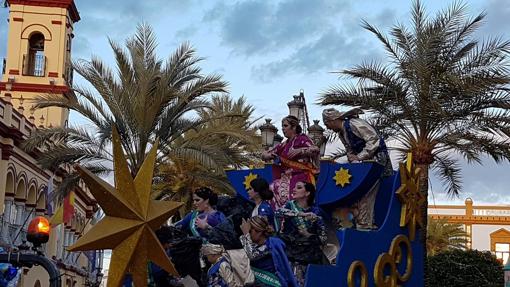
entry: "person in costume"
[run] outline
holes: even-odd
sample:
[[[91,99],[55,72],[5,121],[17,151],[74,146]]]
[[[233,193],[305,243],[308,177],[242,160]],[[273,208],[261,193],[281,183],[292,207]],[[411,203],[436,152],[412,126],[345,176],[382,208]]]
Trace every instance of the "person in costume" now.
[[[273,205],[275,209],[282,207],[289,201],[294,198],[292,192],[297,181],[316,182],[314,177],[319,171],[319,159],[320,151],[318,147],[314,145],[312,141],[307,135],[303,134],[302,128],[299,124],[299,120],[294,116],[289,115],[282,120],[282,130],[286,140],[282,143],[271,149],[263,153],[262,158],[266,160],[274,159],[279,164],[279,168],[273,168],[273,178],[275,179],[272,184],[272,189],[274,193]]]
[[[322,247],[327,243],[327,231],[326,226],[322,218],[322,213],[320,209],[314,205],[315,196],[316,190],[313,184],[306,182],[297,182],[294,191],[294,199],[290,201],[282,208],[276,211],[276,217],[281,227],[280,236],[287,245],[287,252],[300,286],[304,286],[305,272],[308,264],[327,264],[329,260],[323,255]]]
[[[388,150],[383,139],[374,128],[366,121],[358,117],[363,113],[359,108],[352,109],[346,112],[341,112],[333,108],[323,110],[323,121],[326,127],[338,133],[338,137],[342,142],[346,151],[348,162],[373,161],[385,167],[381,177],[391,176],[393,172]],[[380,181],[379,179],[374,185],[352,208],[355,222],[358,229],[375,229],[374,218],[374,209],[375,201]]]
[[[207,273],[207,287],[241,287],[242,285],[236,280],[233,269],[230,262],[226,258],[224,255],[226,252],[222,245],[219,245],[207,243],[202,245],[201,252],[203,256],[205,256],[211,265]]]
[[[268,182],[262,178],[255,178],[250,183],[250,188],[248,191],[248,195],[250,199],[254,201],[255,207],[252,212],[251,216],[266,216],[270,224],[274,226],[274,212],[269,202],[269,201],[273,199],[273,192],[270,190]]]
[[[225,221],[226,219],[225,215],[221,212],[217,210],[213,207],[217,205],[218,197],[209,187],[201,187],[194,191],[193,196],[193,203],[195,210],[186,215],[182,220],[174,225],[184,230],[190,235],[202,238],[205,243],[208,239],[211,228],[216,226]]]
[[[256,216],[242,222],[241,227],[243,234],[240,238],[244,249],[250,261],[251,267],[255,275],[255,286],[290,287],[296,287],[298,286],[291,267],[285,252],[285,245],[281,239],[272,236],[274,231],[272,227],[265,216]]]

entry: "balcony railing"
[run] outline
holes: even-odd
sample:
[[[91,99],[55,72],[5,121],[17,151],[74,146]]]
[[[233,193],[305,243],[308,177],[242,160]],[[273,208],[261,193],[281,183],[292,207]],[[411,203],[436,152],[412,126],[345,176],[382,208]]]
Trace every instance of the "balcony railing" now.
[[[33,54],[25,54],[23,58],[23,75],[28,76],[44,77],[45,75],[46,63],[46,58],[44,55],[40,54],[35,54],[31,53]]]

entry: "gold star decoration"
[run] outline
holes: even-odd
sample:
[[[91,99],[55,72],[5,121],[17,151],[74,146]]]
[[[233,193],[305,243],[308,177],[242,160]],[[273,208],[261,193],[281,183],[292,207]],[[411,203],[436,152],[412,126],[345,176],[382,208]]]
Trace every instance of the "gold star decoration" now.
[[[135,287],[147,286],[147,265],[149,260],[168,272],[174,275],[178,274],[155,234],[154,230],[160,227],[183,203],[168,201],[156,201],[150,199],[154,167],[158,143],[157,141],[148,154],[135,178],[132,177],[120,143],[120,138],[115,127],[112,132],[115,188],[83,167],[77,166],[78,171],[94,197],[105,213],[105,217],[95,225],[72,246],[67,249],[71,251],[79,251],[112,249],[107,286],[121,286],[126,273],[131,274]]]
[[[415,238],[415,235],[417,227],[419,228],[423,227],[422,207],[426,201],[425,196],[419,191],[420,181],[420,174],[421,170],[412,164],[412,157],[409,155],[407,160],[409,164],[400,163],[399,167],[401,179],[401,186],[397,189],[396,194],[402,205],[401,209],[400,226],[403,227],[408,226],[409,230],[409,237],[412,242]]]
[[[336,185],[340,185],[342,188],[348,184],[352,183],[351,182],[350,180],[352,176],[353,175],[349,174],[349,170],[342,167],[337,171],[336,170],[335,175],[333,178],[335,181]]]
[[[244,183],[243,181],[246,190],[249,190],[251,186],[250,185],[251,181],[257,178],[257,175],[250,172],[246,177],[245,175],[245,178]]]

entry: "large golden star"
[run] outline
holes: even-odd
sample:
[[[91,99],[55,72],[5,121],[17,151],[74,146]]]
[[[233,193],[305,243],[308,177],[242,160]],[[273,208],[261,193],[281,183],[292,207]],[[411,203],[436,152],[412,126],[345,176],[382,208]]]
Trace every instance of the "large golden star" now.
[[[349,170],[342,167],[337,171],[335,172],[335,176],[332,178],[335,180],[335,184],[338,185],[340,185],[342,188],[347,185],[351,183],[351,180],[350,180],[352,176],[353,175],[349,174]]]
[[[417,227],[423,227],[422,206],[426,203],[425,196],[419,191],[420,181],[420,169],[411,164],[406,165],[401,162],[399,167],[401,179],[401,186],[397,189],[396,194],[402,205],[401,209],[400,226],[403,227],[408,226],[409,230],[409,237],[411,241],[414,240]],[[408,157],[408,162],[412,161],[411,157]]]
[[[92,194],[105,213],[105,217],[95,225],[72,246],[67,249],[71,251],[78,251],[112,249],[107,286],[121,286],[125,273],[131,273],[135,287],[147,286],[147,265],[149,260],[156,264],[171,274],[178,275],[174,267],[156,236],[154,230],[160,227],[183,203],[168,201],[155,201],[150,199],[154,165],[158,143],[156,142],[144,161],[134,180],[130,173],[127,162],[123,153],[118,133],[114,127],[113,132],[113,149],[115,188],[95,175],[85,168],[78,166],[77,169]]]

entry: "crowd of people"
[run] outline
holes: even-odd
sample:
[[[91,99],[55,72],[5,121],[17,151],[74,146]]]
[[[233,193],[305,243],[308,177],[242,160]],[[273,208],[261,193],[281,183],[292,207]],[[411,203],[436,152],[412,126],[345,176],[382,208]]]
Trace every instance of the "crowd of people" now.
[[[263,159],[276,161],[271,184],[261,177],[251,181],[248,195],[251,202],[244,202],[240,197],[227,199],[227,204],[219,202],[218,195],[208,187],[200,187],[192,193],[194,210],[172,226],[164,226],[156,232],[181,276],[188,276],[194,279],[199,286],[229,287],[246,286],[303,286],[308,264],[334,264],[336,252],[328,238],[328,226],[331,221],[317,205],[315,199],[316,194],[315,179],[319,171],[319,150],[308,136],[304,134],[297,118],[293,116],[287,116],[281,122],[286,141],[263,153]],[[385,143],[372,126],[358,117],[360,110],[353,110],[343,113],[333,109],[327,109],[322,113],[325,126],[337,132],[346,149],[349,162],[372,160],[387,167],[382,176],[391,175],[391,165]],[[353,206],[343,207],[361,229],[374,229],[373,205],[378,188],[378,183]],[[178,286],[179,281],[152,265],[151,279],[156,286]]]

